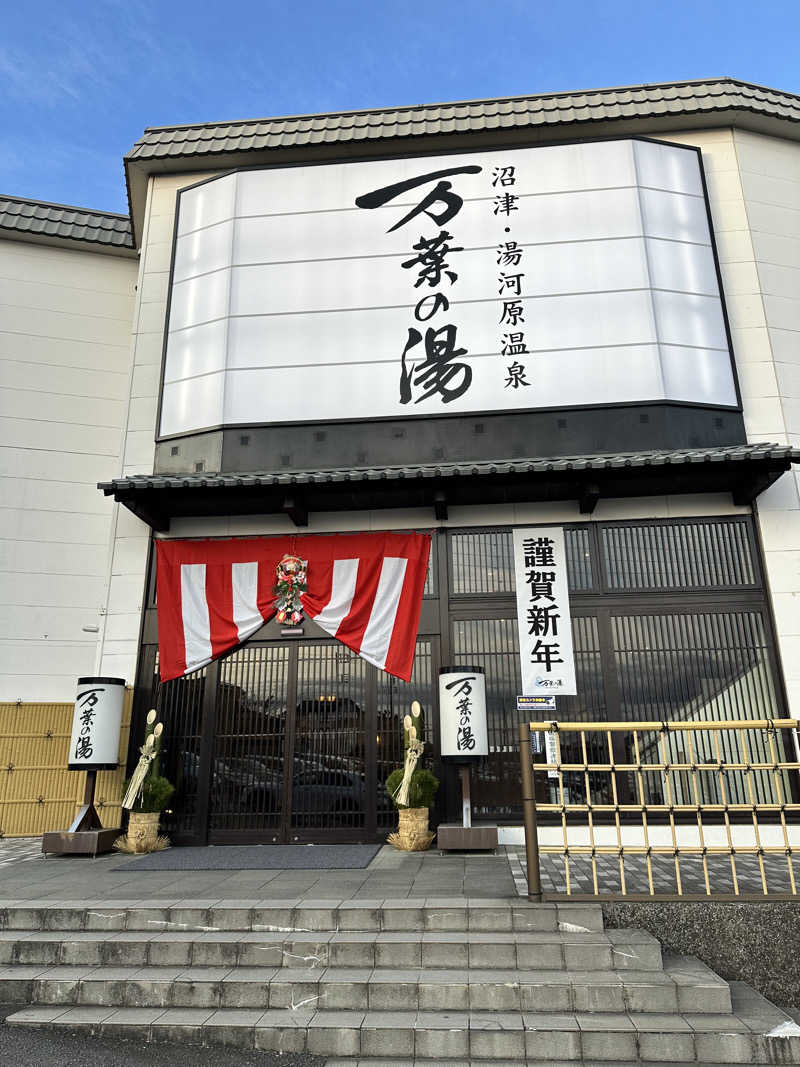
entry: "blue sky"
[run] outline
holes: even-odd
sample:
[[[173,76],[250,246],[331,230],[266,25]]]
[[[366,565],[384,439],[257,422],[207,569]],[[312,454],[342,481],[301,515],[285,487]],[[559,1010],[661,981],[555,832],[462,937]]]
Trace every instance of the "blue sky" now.
[[[5,5],[0,49],[0,192],[115,211],[126,211],[122,158],[146,126],[421,103],[729,75],[799,93],[800,4],[795,0],[714,0],[649,4],[634,0],[572,0],[560,4],[533,0],[306,0],[302,3],[186,0],[40,0],[34,5]]]

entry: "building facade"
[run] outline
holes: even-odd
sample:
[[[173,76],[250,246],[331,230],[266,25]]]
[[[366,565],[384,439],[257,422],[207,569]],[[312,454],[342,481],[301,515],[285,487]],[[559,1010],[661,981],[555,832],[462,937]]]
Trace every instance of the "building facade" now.
[[[800,98],[734,81],[722,80],[417,108],[148,130],[126,159],[131,220],[5,199],[3,258],[12,284],[4,353],[8,546],[1,700],[70,700],[75,675],[93,671],[135,683],[134,731],[149,706],[160,706],[167,730],[167,770],[179,788],[170,828],[178,841],[372,840],[385,836],[395,820],[382,785],[402,756],[401,718],[414,697],[426,707],[435,768],[443,775],[437,816],[454,816],[460,801],[454,773],[436,762],[436,676],[442,664],[480,664],[487,676],[490,754],[475,772],[474,812],[514,841],[520,822],[516,703],[520,677],[511,535],[514,527],[563,526],[567,549],[578,694],[558,699],[557,717],[596,720],[800,717],[800,495],[792,463],[800,460]],[[235,652],[180,680],[159,683],[153,539],[411,530],[433,532],[412,682],[400,682],[355,656],[310,622],[289,635],[273,620]]]

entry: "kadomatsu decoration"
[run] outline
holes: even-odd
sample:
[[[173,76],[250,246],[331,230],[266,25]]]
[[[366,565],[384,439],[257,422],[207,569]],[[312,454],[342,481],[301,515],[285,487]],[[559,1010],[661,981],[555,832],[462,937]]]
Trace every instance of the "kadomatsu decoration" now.
[[[276,599],[275,605],[277,612],[276,618],[279,623],[289,622],[295,626],[305,619],[300,597],[307,589],[306,581],[307,561],[303,560],[296,556],[288,555],[283,556],[276,569],[277,582],[274,588]]]
[[[159,850],[169,846],[168,838],[158,836],[160,814],[167,806],[174,792],[172,784],[159,773],[159,758],[162,740],[163,724],[157,722],[157,712],[151,709],[146,719],[144,744],[140,748],[140,759],[128,783],[121,807],[129,811],[128,834],[115,841],[115,847],[120,851],[138,853]]]
[[[429,808],[433,802],[439,785],[438,779],[429,771],[417,766],[426,746],[421,738],[422,728],[422,710],[418,700],[411,704],[411,714],[405,716],[403,723],[405,756],[404,767],[396,770],[387,778],[386,789],[398,811],[398,830],[388,836],[388,842],[402,851],[421,851],[429,848],[435,835],[429,829]]]

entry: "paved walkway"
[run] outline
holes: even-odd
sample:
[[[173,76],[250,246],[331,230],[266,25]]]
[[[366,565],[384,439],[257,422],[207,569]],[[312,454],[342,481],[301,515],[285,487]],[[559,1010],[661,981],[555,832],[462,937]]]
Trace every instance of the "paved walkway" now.
[[[437,897],[505,898],[518,895],[505,850],[496,854],[446,855],[434,850],[423,853],[401,853],[385,845],[365,869],[168,871],[136,871],[136,858],[115,853],[99,857],[41,856],[39,839],[0,841],[0,900],[62,899],[67,901],[88,899],[138,901],[146,898],[176,901],[191,898],[217,901],[235,899],[385,899]]]
[[[757,856],[740,853],[734,857],[739,894],[764,894],[759,861]],[[765,855],[762,860],[769,894],[792,894],[787,857],[776,855]],[[541,884],[544,893],[566,893],[565,858],[543,853],[540,857]],[[706,894],[702,857],[684,852],[679,858],[682,893]],[[734,892],[730,856],[709,855],[706,862],[712,893],[731,896]],[[649,893],[649,881],[645,856],[632,854],[623,857],[627,893]],[[591,859],[587,856],[575,854],[569,858],[570,889],[574,893],[594,893]],[[675,861],[669,856],[655,855],[650,859],[655,893],[676,893]],[[599,891],[607,893],[620,893],[620,868],[617,856],[605,854],[596,857]],[[526,875],[527,867],[524,848],[512,847],[506,850],[520,895],[526,895]],[[800,891],[800,856],[791,856],[795,885]]]

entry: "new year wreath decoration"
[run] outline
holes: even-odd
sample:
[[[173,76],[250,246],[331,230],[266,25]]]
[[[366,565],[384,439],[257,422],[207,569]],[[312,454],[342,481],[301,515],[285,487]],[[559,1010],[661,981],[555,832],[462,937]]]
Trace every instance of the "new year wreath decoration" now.
[[[301,596],[307,589],[306,579],[307,561],[301,559],[297,556],[286,554],[281,559],[276,569],[277,582],[274,589],[277,598],[275,604],[277,612],[276,618],[279,623],[289,622],[296,625],[304,621],[304,614],[301,602]]]

